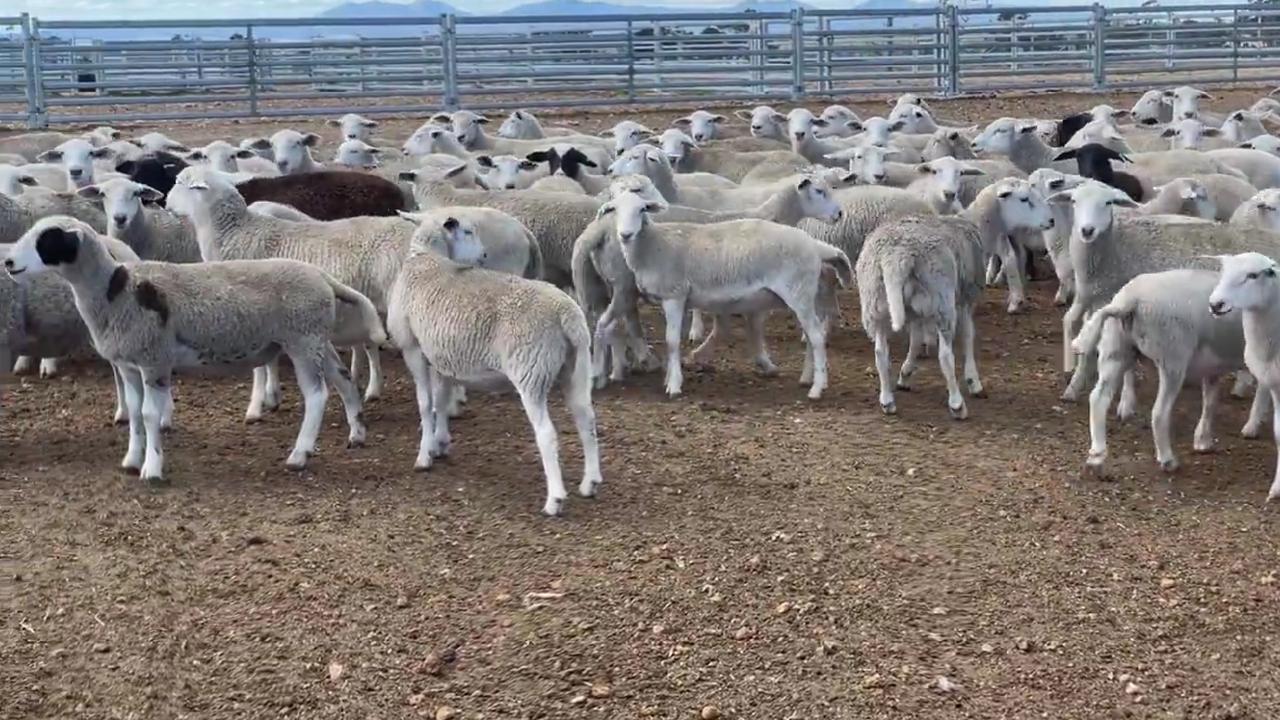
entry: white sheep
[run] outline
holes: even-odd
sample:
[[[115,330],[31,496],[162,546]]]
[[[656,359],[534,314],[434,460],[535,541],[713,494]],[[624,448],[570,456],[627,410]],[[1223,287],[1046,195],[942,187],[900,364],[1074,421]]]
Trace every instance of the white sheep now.
[[[519,158],[509,155],[479,155],[474,160],[481,169],[483,174],[477,176],[477,181],[480,186],[492,190],[509,190],[526,189],[539,179],[547,175],[547,169],[540,163],[524,158]]]
[[[1164,125],[1173,120],[1172,95],[1160,90],[1148,90],[1135,103],[1130,113],[1136,122],[1143,125]]]
[[[1195,430],[1193,446],[1197,452],[1212,452],[1214,441],[1212,422],[1218,399],[1219,380],[1226,374],[1244,368],[1244,332],[1238,315],[1228,320],[1215,320],[1205,309],[1218,278],[1218,272],[1204,269],[1179,269],[1138,275],[1123,286],[1108,303],[1095,312],[1072,343],[1073,352],[1082,355],[1098,352],[1098,380],[1090,396],[1090,447],[1085,467],[1097,474],[1104,474],[1107,453],[1106,416],[1121,377],[1133,368],[1139,356],[1149,359],[1157,368],[1159,382],[1151,420],[1157,461],[1166,472],[1177,470],[1178,462],[1172,447],[1170,429],[1173,405],[1185,381],[1199,382],[1202,393],[1201,416]],[[1265,409],[1264,392],[1256,395],[1243,435],[1257,437]]]
[[[274,162],[259,156],[252,149],[236,147],[225,141],[218,140],[201,147],[192,149],[183,157],[192,164],[206,163],[212,168],[229,173],[247,173],[257,176],[275,176],[281,173]]]
[[[107,218],[107,235],[125,243],[143,260],[183,263],[200,262],[201,256],[193,225],[176,217],[168,209],[154,205],[164,198],[163,194],[151,187],[124,178],[114,178],[103,182],[80,189],[77,194],[101,202]]]
[[[451,217],[467,225],[483,245],[485,256],[482,266],[487,269],[530,279],[541,279],[543,274],[543,263],[539,246],[531,231],[509,214],[492,208],[472,206],[452,206],[417,212],[399,212],[400,216],[421,227],[441,224]]]
[[[758,138],[776,140],[782,142],[789,142],[786,130],[786,116],[778,112],[770,106],[761,105],[749,110],[735,110],[736,115],[749,123],[751,136]]]
[[[414,379],[421,421],[421,441],[414,468],[428,469],[434,457],[447,455],[451,447],[446,402],[454,383],[482,383],[504,379],[515,386],[535,434],[548,486],[543,512],[551,517],[560,513],[567,495],[562,480],[556,433],[546,401],[551,387],[560,378],[584,451],[584,473],[578,492],[585,497],[594,496],[602,482],[594,413],[591,402],[590,355],[591,335],[582,312],[570,297],[550,285],[481,269],[463,270],[455,260],[465,261],[483,251],[458,221],[447,219],[439,225],[423,225],[414,236],[430,249],[408,257],[389,299],[388,328]]]
[[[1214,114],[1201,112],[1200,101],[1204,99],[1212,100],[1213,96],[1201,90],[1187,86],[1181,86],[1174,89],[1165,91],[1165,95],[1171,99],[1172,108],[1171,113],[1173,119],[1178,120],[1192,118],[1201,118],[1207,123],[1215,126],[1220,126],[1223,118]]]
[[[72,186],[79,188],[92,184],[99,173],[94,160],[110,160],[114,154],[110,149],[103,147],[95,147],[86,140],[77,138],[63,143],[52,149],[41,153],[37,159],[41,162],[57,163],[64,168]]]
[[[21,134],[0,138],[0,153],[20,156],[28,162],[36,162],[41,154],[75,138],[62,132],[35,132]]]
[[[123,135],[121,131],[115,128],[108,126],[98,126],[80,136],[89,141],[96,147],[103,147],[121,139]]]
[[[677,118],[671,122],[672,127],[680,128],[688,134],[698,143],[705,143],[725,136],[720,126],[728,122],[727,116],[702,110],[696,110],[688,115]]]
[[[1275,328],[1280,327],[1277,311],[1280,306],[1280,285],[1276,263],[1271,256],[1254,252],[1220,257],[1221,274],[1217,285],[1210,294],[1209,309],[1217,317],[1238,310],[1242,317],[1245,341],[1244,358],[1245,365],[1258,382],[1258,393],[1267,393],[1273,412],[1273,431],[1280,451],[1280,375],[1276,350]],[[1280,497],[1280,456],[1278,456],[1276,472],[1268,492],[1268,502]]]
[[[1063,306],[1069,303],[1074,293],[1074,271],[1071,263],[1070,238],[1073,227],[1073,215],[1070,207],[1061,203],[1049,203],[1055,225],[1042,233],[1042,241],[1059,282],[1054,298],[1055,305]],[[1059,192],[1071,190],[1087,181],[1083,176],[1063,173],[1049,168],[1043,168],[1032,173],[1027,179],[1046,199]],[[996,278],[989,278],[993,283]]]
[[[739,186],[719,176],[706,173],[675,173],[669,158],[657,148],[646,143],[632,148],[612,163],[608,171],[613,176],[639,174],[650,178],[663,197],[670,203],[676,203],[689,207],[714,211],[744,210],[757,205],[772,194],[777,182]]]
[[[512,111],[500,126],[497,134],[501,137],[516,139],[539,139],[549,137],[559,137],[577,134],[573,129],[558,127],[544,127],[534,114],[526,110],[517,109]]]
[[[1238,110],[1229,114],[1224,120],[1221,126],[1222,136],[1235,143],[1242,143],[1256,136],[1269,134],[1267,129],[1261,121],[1269,114],[1253,112],[1248,110]]]
[[[1166,125],[1160,136],[1169,140],[1171,149],[1209,150],[1235,146],[1239,141],[1228,138],[1223,131],[1219,128],[1209,126],[1196,117],[1175,120]]]
[[[804,157],[786,150],[754,151],[743,151],[713,146],[702,148],[682,131],[673,128],[665,130],[657,139],[659,146],[677,172],[682,173],[702,172],[716,174],[743,185],[755,182],[769,182],[807,169],[811,164]]]
[[[306,263],[284,260],[183,265],[149,262],[124,265],[114,261],[92,229],[73,219],[58,217],[43,219],[20,239],[3,262],[12,276],[57,272],[70,284],[97,351],[124,375],[131,438],[121,467],[151,482],[163,481],[162,415],[171,404],[172,373],[176,369],[215,364],[260,363],[282,352],[291,358],[304,394],[305,412],[298,439],[285,464],[292,469],[302,469],[315,450],[327,396],[326,379],[337,388],[346,409],[350,446],[362,445],[366,436],[359,395],[347,377],[329,340],[335,326],[336,308],[340,303],[359,308],[364,322],[385,340],[375,309],[367,298]]]
[[[1262,229],[1280,233],[1280,189],[1269,189],[1260,191],[1238,206],[1229,219],[1229,224],[1237,227]]]
[[[315,133],[303,133],[290,129],[283,129],[275,133],[269,138],[257,138],[249,142],[250,148],[260,150],[269,149],[272,157],[280,173],[285,175],[309,173],[325,169],[321,163],[316,162],[310,151],[321,142],[321,137]]]
[[[1233,171],[1239,171],[1250,184],[1259,189],[1264,189],[1280,187],[1280,158],[1263,150],[1233,147],[1202,152],[1204,156],[1225,166],[1223,171],[1230,175]],[[1202,169],[1185,169],[1182,173],[1207,171]]]
[[[46,163],[37,163],[18,166],[7,164],[0,164],[0,193],[12,198],[21,195],[29,188],[44,188],[48,190],[65,192],[69,190],[66,170],[62,166]]]
[[[614,142],[614,151],[616,155],[620,155],[635,146],[642,143],[655,134],[653,130],[638,122],[629,120],[619,121],[613,128],[601,132],[603,136],[612,138]]]
[[[332,163],[336,165],[351,169],[375,169],[381,165],[381,157],[384,151],[380,148],[370,145],[362,140],[352,138],[341,143],[336,152]]]
[[[532,140],[513,139],[486,135],[483,126],[489,122],[486,117],[470,111],[461,110],[450,114],[442,114],[435,116],[442,120],[447,117],[458,140],[465,148],[472,152],[494,154],[509,154],[521,157],[538,150],[543,150],[554,145],[572,145],[586,154],[601,167],[605,167],[612,159],[611,143],[608,139],[580,134]]]
[[[617,238],[640,291],[661,301],[666,325],[667,366],[666,391],[671,398],[681,393],[683,376],[680,366],[681,327],[686,305],[722,314],[735,313],[754,314],[785,306],[795,313],[808,341],[806,371],[800,379],[811,382],[809,398],[819,399],[828,381],[826,342],[828,323],[835,312],[832,288],[824,286],[824,268],[831,267],[840,285],[852,282],[852,268],[847,256],[836,248],[816,240],[800,230],[758,220],[746,220],[699,226],[654,223],[649,215],[661,211],[664,203],[647,200],[634,193],[623,193],[601,206],[601,215],[614,214]]]
[[[379,126],[379,122],[354,113],[348,113],[336,119],[331,119],[327,121],[328,126],[340,128],[343,141],[356,140],[366,142],[372,139],[373,133]]]
[[[1021,122],[1013,118],[1005,117],[993,121],[973,139],[971,145],[974,152],[1004,156],[1026,174],[1042,168],[1050,168],[1063,172],[1073,172],[1077,169],[1074,161],[1057,161],[1058,150],[1047,145],[1036,132],[1036,124]]]
[[[1272,135],[1260,135],[1250,138],[1249,140],[1239,143],[1238,147],[1263,151],[1275,156],[1280,157],[1280,138]]]

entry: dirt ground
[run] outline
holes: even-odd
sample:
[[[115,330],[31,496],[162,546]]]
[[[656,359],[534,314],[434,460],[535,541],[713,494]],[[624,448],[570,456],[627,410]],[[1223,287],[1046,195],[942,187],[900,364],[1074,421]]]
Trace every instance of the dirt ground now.
[[[0,438],[0,718],[526,718],[942,719],[979,718],[1266,720],[1280,716],[1280,526],[1264,500],[1277,455],[1271,440],[1243,441],[1244,401],[1225,401],[1212,456],[1190,452],[1198,393],[1187,391],[1176,413],[1175,443],[1185,467],[1169,478],[1155,466],[1149,429],[1111,423],[1112,480],[1084,478],[1087,409],[1058,402],[1060,312],[1051,305],[1052,283],[1038,282],[1028,315],[1006,316],[1000,290],[988,290],[980,311],[979,362],[991,397],[971,401],[968,422],[948,419],[941,375],[929,360],[891,418],[878,412],[872,354],[850,295],[832,347],[832,384],[823,400],[811,403],[797,383],[802,357],[794,321],[776,314],[768,332],[781,377],[759,378],[745,359],[741,329],[709,370],[687,373],[684,398],[667,401],[654,374],[596,393],[606,486],[596,501],[571,496],[562,519],[540,517],[544,483],[531,430],[513,397],[475,395],[454,429],[454,455],[425,474],[412,472],[418,422],[410,379],[394,358],[385,397],[367,407],[369,447],[346,450],[338,401],[331,397],[319,455],[306,472],[289,473],[282,464],[300,423],[299,396],[289,384],[283,409],[256,427],[242,424],[249,377],[178,380],[175,430],[167,437],[169,487],[151,488],[115,470],[127,438],[110,424],[113,387],[106,369],[85,362],[53,380],[5,379]],[[1096,101],[1077,95],[938,102],[948,116],[1052,115]],[[165,125],[179,139],[239,137],[281,124]],[[555,406],[568,485],[581,476],[580,449],[563,406]],[[1259,92],[1242,90],[1213,104],[1224,110],[1248,105]],[[420,119],[387,121],[386,135],[400,140]],[[1144,413],[1154,392],[1154,375],[1141,378]],[[649,313],[650,338],[661,337],[660,319]],[[592,130],[615,118],[579,117]],[[642,113],[656,124],[673,114]]]

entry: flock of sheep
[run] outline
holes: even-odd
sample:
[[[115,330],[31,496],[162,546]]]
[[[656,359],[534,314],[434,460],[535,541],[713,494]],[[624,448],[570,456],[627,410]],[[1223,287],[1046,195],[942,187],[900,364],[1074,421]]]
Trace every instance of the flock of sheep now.
[[[856,285],[863,327],[873,344],[883,413],[895,413],[894,389],[908,388],[922,358],[934,352],[946,382],[950,415],[967,418],[966,397],[985,394],[975,356],[975,309],[984,285],[1006,284],[1010,314],[1024,310],[1026,275],[1041,255],[1054,267],[1063,319],[1064,400],[1078,399],[1091,381],[1089,467],[1101,472],[1106,458],[1106,415],[1118,388],[1120,417],[1135,414],[1134,367],[1140,356],[1155,364],[1160,384],[1151,417],[1158,463],[1176,469],[1169,428],[1172,404],[1184,382],[1199,381],[1204,399],[1193,447],[1211,450],[1219,380],[1234,372],[1238,396],[1257,388],[1244,436],[1257,437],[1269,402],[1280,436],[1280,141],[1265,124],[1280,119],[1280,103],[1270,98],[1222,117],[1201,110],[1202,90],[1149,91],[1129,111],[1101,105],[1061,118],[999,118],[982,127],[945,121],[918,96],[904,95],[881,117],[860,117],[847,107],[741,110],[744,128],[725,116],[699,110],[658,131],[627,119],[599,136],[543,126],[530,112],[515,111],[490,135],[486,116],[465,110],[432,117],[393,152],[377,141],[378,122],[353,114],[331,122],[342,135],[332,162],[314,158],[322,137],[285,128],[270,136],[193,148],[154,131],[128,141],[108,126],[80,135],[42,131],[0,140],[0,350],[0,366],[52,376],[60,358],[91,349],[111,363],[117,386],[116,422],[128,422],[129,442],[122,466],[152,481],[163,479],[162,431],[173,423],[172,374],[207,366],[253,367],[253,385],[245,420],[256,421],[281,403],[278,356],[292,361],[305,412],[287,467],[303,468],[315,448],[330,385],[343,401],[352,447],[366,441],[362,406],[382,393],[381,350],[398,349],[414,380],[421,419],[419,470],[450,451],[449,425],[470,387],[515,387],[533,428],[547,479],[546,514],[556,515],[566,497],[547,397],[558,380],[583,445],[585,461],[579,494],[593,496],[602,480],[591,391],[634,371],[664,368],[667,395],[682,393],[682,346],[693,341],[692,359],[704,362],[738,315],[744,319],[751,359],[759,373],[776,374],[763,333],[766,316],[781,309],[796,316],[806,352],[801,381],[816,400],[828,385],[828,346],[840,289]],[[654,355],[638,316],[642,301],[659,306],[665,322],[665,358]],[[905,331],[910,345],[896,378],[890,367],[889,340]],[[1280,460],[1268,497],[1280,496]],[[350,371],[337,353],[352,349]],[[956,340],[964,363],[957,379]]]

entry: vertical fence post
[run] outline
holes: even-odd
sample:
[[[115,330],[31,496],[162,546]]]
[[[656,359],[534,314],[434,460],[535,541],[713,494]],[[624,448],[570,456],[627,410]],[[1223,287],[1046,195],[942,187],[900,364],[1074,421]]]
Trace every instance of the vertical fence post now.
[[[445,111],[453,111],[459,108],[458,82],[456,70],[456,17],[452,14],[443,14],[441,18],[443,93],[442,104]]]
[[[1092,57],[1093,89],[1099,91],[1106,88],[1106,36],[1107,14],[1106,8],[1098,2],[1092,6],[1093,17],[1092,22],[1093,55]]]
[[[627,89],[627,98],[629,102],[634,102],[636,98],[635,85],[636,70],[635,63],[634,24],[632,20],[628,20],[626,27]]]
[[[39,126],[39,109],[36,82],[39,70],[35,62],[34,49],[35,42],[32,31],[31,16],[24,12],[21,16],[21,27],[23,42],[23,60],[26,89],[27,111],[27,123],[29,128],[35,128]]]
[[[1232,67],[1233,81],[1239,81],[1240,42],[1239,31],[1239,10],[1234,8],[1232,10],[1231,40],[1232,50]]]
[[[246,61],[248,77],[249,110],[251,116],[257,116],[259,111],[258,102],[259,87],[255,37],[253,25],[247,23],[245,36],[246,50]]]
[[[804,44],[804,8],[794,8],[791,12],[791,34],[793,61],[791,100],[796,102],[805,96]]]
[[[959,18],[957,6],[949,3],[946,7],[946,21],[948,56],[947,79],[945,95],[956,95],[961,91],[960,80],[960,69],[961,65],[959,35]]]

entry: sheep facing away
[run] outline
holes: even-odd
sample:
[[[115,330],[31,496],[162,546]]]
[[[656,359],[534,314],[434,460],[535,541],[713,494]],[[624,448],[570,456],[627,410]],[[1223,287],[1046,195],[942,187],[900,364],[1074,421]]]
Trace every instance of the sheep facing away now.
[[[392,181],[373,175],[360,172],[331,170],[275,177],[259,177],[235,184],[246,204],[267,200],[289,205],[318,220],[336,220],[361,216],[395,216],[398,212],[412,209],[404,191]]]
[[[12,249],[3,263],[10,275],[33,277],[43,272],[56,271],[71,285],[81,314],[92,335],[95,349],[124,375],[130,439],[121,466],[151,482],[163,481],[162,414],[170,404],[173,370],[205,365],[260,364],[282,352],[292,359],[304,394],[305,412],[299,436],[285,464],[292,469],[302,469],[315,448],[328,393],[326,380],[337,388],[346,409],[349,447],[362,445],[366,434],[359,397],[328,340],[334,329],[337,304],[356,306],[367,324],[381,335],[380,320],[368,299],[306,263],[284,260],[183,265],[148,262],[123,265],[113,260],[91,229],[74,219],[55,217],[39,221]]]

